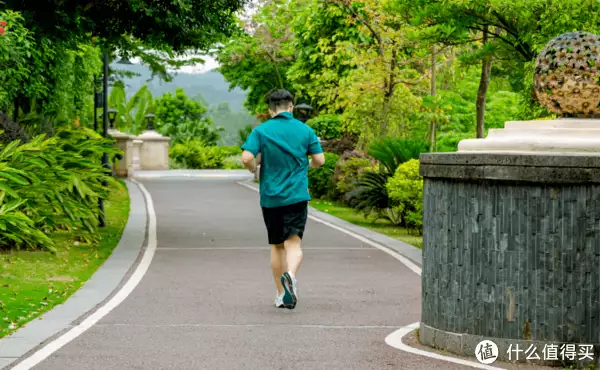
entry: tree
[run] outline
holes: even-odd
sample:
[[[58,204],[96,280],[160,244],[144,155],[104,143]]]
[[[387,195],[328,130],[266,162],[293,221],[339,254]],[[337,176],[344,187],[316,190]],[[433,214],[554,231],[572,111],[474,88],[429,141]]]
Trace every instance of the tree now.
[[[398,14],[388,10],[389,1],[368,0],[359,2],[343,0],[326,0],[350,13],[349,19],[365,37],[365,42],[359,45],[348,45],[352,53],[350,64],[355,67],[342,82],[341,93],[338,103],[343,111],[342,120],[348,130],[362,134],[364,140],[380,136],[395,135],[401,132],[406,133],[410,124],[408,117],[415,112],[418,101],[419,90],[425,89],[427,84],[423,61],[430,52],[418,47],[411,35],[414,31]]]
[[[35,105],[37,113],[50,114],[54,120],[70,115],[60,110],[69,98],[65,95],[72,89],[65,89],[63,84],[72,81],[76,70],[87,72],[78,82],[86,81],[77,88],[82,95],[93,96],[93,91],[83,89],[93,88],[94,74],[100,74],[100,68],[87,68],[99,63],[100,52],[108,53],[111,60],[119,57],[114,53],[127,57],[138,57],[156,73],[168,81],[167,66],[175,67],[202,61],[198,58],[181,59],[175,57],[186,56],[188,51],[208,50],[213,43],[220,41],[236,29],[234,13],[245,4],[247,0],[220,0],[217,7],[213,0],[189,0],[175,1],[166,0],[90,1],[68,0],[61,1],[49,0],[8,0],[4,8],[21,14],[24,27],[30,31],[30,36],[35,43],[34,53],[29,53],[27,57],[31,72],[26,82],[11,102],[15,118],[22,112],[27,115]],[[76,58],[82,48],[92,48],[96,54],[93,58]],[[61,102],[54,99],[56,94],[60,94]],[[85,104],[90,107],[90,99],[85,99]]]
[[[547,110],[541,108],[534,97],[532,88],[533,68],[535,57],[548,41],[562,33],[578,29],[594,32],[600,29],[600,4],[594,0],[567,0],[563,1],[541,0],[516,1],[512,0],[476,0],[472,1],[454,0],[443,1],[437,0],[393,0],[393,9],[404,14],[415,25],[422,28],[421,37],[427,41],[448,45],[469,45],[473,46],[470,52],[465,52],[460,56],[464,64],[481,64],[480,94],[478,98],[478,135],[482,134],[482,126],[485,113],[485,95],[493,60],[504,65],[501,69],[508,70],[514,83],[513,88],[522,92],[522,107],[521,118],[525,119],[548,115]]]
[[[239,32],[215,52],[216,58],[221,65],[218,69],[230,83],[231,88],[239,87],[248,91],[247,99],[245,106],[251,113],[256,115],[267,112],[265,97],[269,91],[279,88],[285,88],[294,92],[292,87],[287,78],[287,72],[295,58],[295,51],[292,44],[293,34],[289,23],[283,20],[292,18],[294,14],[290,6],[291,0],[261,0],[259,4],[259,9],[251,18],[246,20],[240,19],[240,25],[244,30]]]
[[[195,140],[203,141],[207,145],[216,145],[223,129],[215,127],[214,123],[207,114],[207,109],[198,102],[188,98],[183,89],[177,87],[175,95],[169,93],[165,94],[154,103],[157,123],[157,130],[163,135],[171,137],[172,141],[176,143],[184,141]]]
[[[140,40],[147,46],[155,50],[171,51],[181,53],[189,49],[204,50],[209,48],[224,35],[230,35],[235,29],[234,12],[240,10],[248,0],[187,0],[178,1],[162,0],[95,1],[64,0],[60,1],[50,0],[6,0],[6,8],[22,13],[29,26],[40,36],[53,40],[74,43],[89,43],[94,36],[104,40],[108,45],[130,51],[131,39]]]
[[[316,112],[324,110],[333,113],[341,113],[340,109],[335,111],[335,101],[340,97],[340,83],[355,67],[350,64],[351,56],[347,49],[352,45],[359,45],[366,41],[366,36],[360,32],[357,25],[350,18],[351,14],[344,8],[319,0],[305,0],[302,7],[297,7],[292,25],[295,36],[293,42],[293,46],[296,51],[296,57],[294,62],[288,70],[287,76],[296,91],[297,97],[309,101],[310,105],[314,107]]]

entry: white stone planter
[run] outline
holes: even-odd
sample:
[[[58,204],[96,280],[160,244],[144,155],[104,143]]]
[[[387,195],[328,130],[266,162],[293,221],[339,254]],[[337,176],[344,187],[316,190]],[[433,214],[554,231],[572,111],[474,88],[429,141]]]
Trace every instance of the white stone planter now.
[[[161,135],[155,131],[145,131],[135,139],[142,141],[140,153],[140,164],[141,170],[169,170],[169,148],[170,138]]]

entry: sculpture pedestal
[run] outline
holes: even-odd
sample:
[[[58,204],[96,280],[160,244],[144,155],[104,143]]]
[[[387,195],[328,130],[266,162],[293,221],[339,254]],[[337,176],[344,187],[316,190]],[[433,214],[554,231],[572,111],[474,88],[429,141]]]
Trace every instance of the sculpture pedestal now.
[[[488,136],[484,139],[470,139],[461,141],[458,146],[459,152],[468,151],[503,152],[590,152],[595,153],[600,151],[600,120],[592,119],[557,119],[559,120],[535,121],[518,121],[506,122],[504,129],[488,129]]]
[[[109,129],[108,134],[116,140],[117,147],[121,150],[123,154],[123,158],[120,160],[116,160],[113,167],[115,172],[117,176],[123,177],[127,177],[129,174],[128,168],[131,161],[132,156],[131,149],[131,137],[117,130]]]
[[[169,146],[170,138],[162,136],[155,131],[146,131],[136,138],[142,141],[140,156],[140,162],[141,170],[169,170]]]
[[[560,360],[561,345],[575,345],[576,354],[573,363],[586,364],[590,359],[579,362],[583,345],[593,345],[594,364],[600,357],[600,185],[600,120],[576,120],[508,122],[505,130],[492,130],[486,139],[461,141],[458,153],[431,153],[422,155],[420,172],[424,178],[422,297],[422,321],[419,335],[421,343],[455,353],[474,357],[479,342],[486,339],[495,342],[499,349],[498,358],[515,361],[515,353],[508,351],[510,345],[521,350],[518,360],[525,361],[528,356],[525,351],[533,345],[539,360],[529,358],[528,362],[541,362],[547,357],[543,353],[556,344]]]

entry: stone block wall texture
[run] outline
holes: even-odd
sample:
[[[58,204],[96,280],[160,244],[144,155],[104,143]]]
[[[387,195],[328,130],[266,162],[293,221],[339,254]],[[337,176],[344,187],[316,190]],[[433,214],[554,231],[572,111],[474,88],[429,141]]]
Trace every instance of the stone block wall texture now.
[[[592,344],[600,344],[600,185],[589,183],[550,185],[514,181],[476,180],[424,177],[424,234],[422,288],[422,324],[444,331],[487,337],[534,341]]]

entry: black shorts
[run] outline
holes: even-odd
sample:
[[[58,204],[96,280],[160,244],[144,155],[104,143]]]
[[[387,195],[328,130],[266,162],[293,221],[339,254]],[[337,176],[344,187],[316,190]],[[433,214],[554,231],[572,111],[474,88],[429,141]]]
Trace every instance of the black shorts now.
[[[263,216],[267,231],[269,244],[282,244],[293,235],[298,235],[302,240],[307,220],[308,208],[308,201],[302,202],[280,207],[272,208],[262,208]]]

